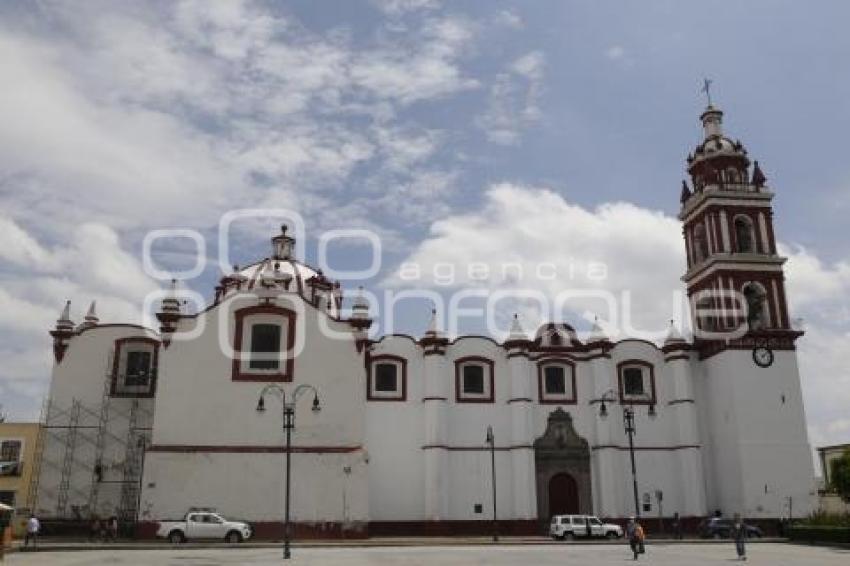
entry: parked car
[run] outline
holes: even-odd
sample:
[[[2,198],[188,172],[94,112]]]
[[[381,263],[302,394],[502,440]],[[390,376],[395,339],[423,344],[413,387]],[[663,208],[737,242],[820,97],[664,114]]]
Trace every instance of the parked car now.
[[[220,539],[230,543],[239,543],[252,537],[252,529],[247,523],[227,520],[216,512],[206,511],[190,511],[182,521],[160,521],[156,537],[168,539],[171,543],[182,543],[189,540],[212,539]]]
[[[718,539],[727,538],[731,538],[734,523],[732,519],[716,517],[711,517],[702,521],[699,526],[699,535],[703,538],[713,538]],[[747,531],[748,538],[761,538],[764,532],[758,527],[750,525],[744,524]]]
[[[619,525],[608,523],[604,523],[595,516],[585,515],[557,515],[552,517],[549,534],[554,539],[570,539],[589,536],[587,528],[589,521],[590,527],[590,537],[603,537],[611,539],[619,538],[623,536],[623,530]]]

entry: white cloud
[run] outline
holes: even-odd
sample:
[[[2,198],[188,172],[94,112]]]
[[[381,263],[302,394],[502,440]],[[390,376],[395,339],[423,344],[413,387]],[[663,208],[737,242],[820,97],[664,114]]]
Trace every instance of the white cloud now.
[[[477,118],[476,122],[491,142],[504,145],[512,145],[518,142],[523,131],[540,120],[541,114],[539,103],[542,93],[545,63],[542,52],[534,51],[521,56],[509,64],[507,70],[497,75],[490,89],[488,106],[484,113]]]
[[[608,48],[605,53],[606,57],[612,60],[618,60],[623,58],[625,54],[625,49],[621,46],[615,45]]]
[[[531,188],[504,183],[489,188],[480,211],[448,217],[433,223],[430,236],[404,262],[420,265],[424,274],[439,272],[438,264],[452,264],[459,275],[454,286],[482,286],[492,289],[536,289],[552,299],[563,290],[604,290],[620,296],[624,290],[632,293],[635,310],[635,322],[648,331],[663,334],[673,313],[676,283],[684,269],[680,226],[677,220],[627,203],[609,203],[590,210],[568,203],[559,195],[547,189]],[[569,303],[575,313],[594,312],[606,319],[619,320],[616,312],[610,314],[599,299],[578,298]],[[477,281],[467,276],[466,266],[477,262],[487,264],[492,277],[485,281]],[[522,265],[522,278],[517,281],[515,271],[505,268],[506,263]],[[396,277],[387,280],[388,285],[404,285],[403,281]],[[434,280],[426,278],[421,285],[440,287]],[[537,271],[540,264],[550,265],[540,278]],[[670,281],[670,286],[659,287],[658,281]]]
[[[10,395],[16,402],[8,407],[16,418],[33,418],[38,406],[38,398],[45,392],[53,361],[49,331],[54,325],[66,300],[72,300],[72,319],[79,324],[91,300],[96,300],[98,313],[103,322],[142,323],[141,305],[146,294],[157,288],[156,283],[144,274],[138,260],[123,248],[116,232],[105,225],[93,223],[80,225],[69,232],[66,241],[50,246],[44,244],[12,220],[0,217],[0,250],[15,250],[22,242],[24,252],[5,258],[28,269],[0,269],[0,330],[4,337],[0,352],[4,360],[0,375],[4,396]]]
[[[439,0],[372,0],[372,4],[388,15],[397,16],[412,12],[423,10],[430,10],[439,7]]]
[[[408,104],[425,99],[436,98],[477,87],[478,81],[464,76],[458,65],[458,60],[474,36],[474,25],[469,21],[459,18],[428,19],[414,36],[415,42],[406,46],[402,44],[388,45],[358,54],[351,63],[350,74],[356,86],[364,88],[376,97],[394,99],[403,104]]]
[[[830,266],[825,265],[818,257],[802,246],[791,246],[779,245],[780,254],[789,258],[785,270],[788,280],[787,284],[790,307],[795,310],[805,311],[808,316],[814,316],[823,321],[830,321],[834,324],[845,324],[850,322],[850,305],[845,302],[831,304],[830,298],[850,295],[850,261],[840,261]]]
[[[498,12],[494,18],[496,24],[515,29],[522,29],[525,25],[523,20],[515,11],[505,9]]]
[[[232,2],[210,9],[206,3],[189,1],[166,6],[173,11],[160,14],[145,6],[88,6],[76,11],[61,5],[45,5],[55,24],[51,36],[25,28],[13,30],[0,24],[0,59],[6,87],[0,91],[0,164],[8,173],[0,183],[0,201],[9,213],[28,224],[47,222],[56,231],[90,220],[133,228],[152,224],[210,226],[221,211],[241,206],[247,196],[258,202],[268,199],[272,187],[310,186],[312,193],[334,193],[359,164],[386,159],[391,168],[428,157],[431,132],[405,147],[380,133],[392,130],[397,108],[477,87],[477,82],[466,75],[459,64],[475,36],[476,25],[460,17],[427,17],[411,32],[378,34],[371,40],[355,47],[350,37],[338,30],[319,35],[255,2]],[[275,204],[298,208],[298,191],[283,192],[292,200]],[[374,120],[379,128],[360,128],[351,118]]]

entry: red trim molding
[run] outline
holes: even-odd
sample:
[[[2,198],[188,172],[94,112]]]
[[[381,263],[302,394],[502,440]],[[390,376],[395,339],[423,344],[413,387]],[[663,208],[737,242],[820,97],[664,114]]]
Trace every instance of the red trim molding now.
[[[111,377],[110,390],[110,396],[118,398],[151,398],[155,395],[158,372],[158,355],[160,343],[158,340],[147,337],[126,337],[115,340],[115,344]],[[152,373],[147,392],[142,393],[132,392],[119,392],[118,387],[119,370],[121,359],[121,351],[125,346],[134,343],[149,344],[153,346],[153,354],[151,364],[151,371]]]
[[[423,450],[440,449],[450,451],[465,451],[474,452],[491,450],[490,446],[452,446],[441,444],[433,444],[429,445],[424,445],[420,448]],[[508,451],[530,449],[534,449],[533,445],[516,445],[497,447],[494,448],[495,451]]]
[[[634,446],[634,451],[675,451],[689,449],[701,449],[701,445],[673,445],[671,446]],[[606,444],[607,445],[597,445],[591,446],[591,450],[612,449],[623,451],[628,451],[631,449],[627,446],[623,446]]]
[[[284,446],[233,445],[232,445],[152,445],[145,452],[172,453],[220,453],[243,454],[282,453],[287,452]],[[291,453],[313,453],[317,454],[338,453],[349,453],[356,452],[362,449],[362,445],[353,445],[349,446],[292,446]]]
[[[577,404],[576,368],[574,363],[571,359],[563,357],[546,357],[537,360],[538,386],[538,399],[540,404],[565,405],[573,405]],[[569,391],[571,388],[571,396],[558,397],[558,396],[547,395],[545,391],[544,374],[545,367],[551,365],[561,365],[570,367],[571,385],[565,383],[565,390]]]
[[[493,403],[495,396],[494,361],[488,358],[477,356],[466,356],[455,360],[455,380],[456,402],[461,403]],[[463,393],[462,388],[462,367],[469,363],[478,363],[484,366],[489,375],[489,396],[485,397],[470,397]]]
[[[261,382],[289,382],[293,381],[294,365],[295,328],[296,313],[289,309],[272,305],[259,305],[239,309],[234,312],[235,322],[235,328],[233,345],[234,355],[232,362],[232,381]],[[257,314],[268,314],[281,316],[286,319],[286,328],[285,347],[286,357],[283,372],[269,373],[242,371],[242,358],[245,318]]]
[[[370,356],[367,368],[367,401],[407,401],[407,361],[404,357],[388,354],[380,354],[382,355]],[[401,367],[400,375],[396,377],[400,380],[398,393],[391,395],[373,395],[373,368],[376,363],[380,363],[383,361],[388,361],[397,362]]]
[[[637,405],[653,405],[657,404],[656,387],[654,369],[654,365],[643,360],[635,359],[628,359],[617,364],[617,373],[620,404]],[[649,399],[637,399],[625,398],[623,383],[623,369],[627,366],[642,366],[648,369],[649,373],[651,394]]]

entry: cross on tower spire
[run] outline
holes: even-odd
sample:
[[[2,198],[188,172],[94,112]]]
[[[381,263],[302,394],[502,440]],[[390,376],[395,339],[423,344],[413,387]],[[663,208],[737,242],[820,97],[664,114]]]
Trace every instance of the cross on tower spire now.
[[[713,80],[704,77],[703,86],[701,91],[705,93],[707,98],[708,107],[712,106],[712,102],[710,89],[712,84]]]

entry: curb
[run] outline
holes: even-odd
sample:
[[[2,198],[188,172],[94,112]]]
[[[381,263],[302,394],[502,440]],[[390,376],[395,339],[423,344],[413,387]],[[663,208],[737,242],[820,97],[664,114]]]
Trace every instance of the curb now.
[[[501,539],[497,542],[487,539],[457,539],[442,538],[438,539],[379,539],[356,541],[304,541],[291,543],[293,548],[350,548],[435,547],[510,546],[619,546],[628,544],[625,540],[610,541],[606,540],[594,541],[554,541],[548,538],[532,539]],[[43,543],[35,550],[25,549],[19,544],[7,549],[7,553],[96,551],[115,550],[125,551],[144,550],[169,550],[174,551],[208,549],[233,550],[264,549],[278,549],[282,546],[281,542],[252,542],[230,544],[222,542],[214,542],[174,544],[155,542],[117,543],[112,544],[64,543]],[[648,545],[667,546],[703,544],[707,545],[730,544],[730,540],[700,539],[649,539]],[[789,539],[769,538],[748,540],[752,544],[769,543],[789,543]]]

